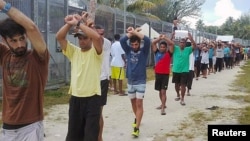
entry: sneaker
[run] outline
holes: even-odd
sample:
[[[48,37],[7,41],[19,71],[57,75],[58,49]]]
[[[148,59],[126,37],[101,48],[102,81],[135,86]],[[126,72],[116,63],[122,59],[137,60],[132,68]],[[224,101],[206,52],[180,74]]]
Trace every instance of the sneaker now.
[[[136,126],[136,117],[133,124],[132,122],[132,127],[135,128]]]
[[[136,123],[133,123],[132,126],[134,129],[136,127]]]
[[[138,137],[139,135],[139,129],[135,127],[133,132],[132,133],[132,134],[134,137]]]

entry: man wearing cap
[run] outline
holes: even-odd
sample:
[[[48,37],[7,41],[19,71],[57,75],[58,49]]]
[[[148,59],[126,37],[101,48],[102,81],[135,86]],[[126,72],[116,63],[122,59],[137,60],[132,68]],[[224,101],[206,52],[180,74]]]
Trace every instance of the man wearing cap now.
[[[196,44],[192,37],[193,36],[189,33],[188,32],[188,36],[189,37],[180,39],[179,45],[175,45],[173,48],[173,64],[172,73],[173,71],[172,83],[175,83],[175,89],[177,94],[177,98],[174,99],[177,101],[181,100],[180,101],[180,103],[182,106],[186,105],[184,101],[184,97],[185,95],[187,82],[188,78],[189,68],[189,57],[191,53],[192,53],[194,48],[196,48]],[[186,47],[186,42],[188,38],[191,42],[191,46]],[[181,95],[180,93],[181,91]]]
[[[65,25],[57,32],[56,37],[62,49],[64,55],[68,58],[71,63],[71,81],[69,92],[71,96],[69,103],[69,111],[68,132],[66,137],[66,141],[78,141],[82,140],[89,141],[97,141],[99,132],[99,122],[101,110],[100,101],[101,97],[100,78],[102,58],[102,52],[103,38],[92,28],[93,24],[93,20],[88,17],[88,13],[84,12],[81,16],[77,14],[65,16]],[[74,36],[78,38],[79,42],[79,47],[71,43],[66,38],[68,32],[72,26],[76,26],[79,30]]]

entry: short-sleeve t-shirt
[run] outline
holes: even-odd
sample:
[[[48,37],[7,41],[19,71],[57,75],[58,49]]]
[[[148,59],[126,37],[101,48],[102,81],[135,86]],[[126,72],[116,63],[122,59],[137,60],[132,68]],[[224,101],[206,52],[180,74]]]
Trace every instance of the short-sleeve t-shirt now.
[[[175,73],[178,73],[189,72],[189,56],[192,52],[192,50],[193,50],[191,46],[187,47],[185,47],[182,51],[181,48],[179,46],[175,45],[174,47],[173,58],[173,67],[172,71]]]

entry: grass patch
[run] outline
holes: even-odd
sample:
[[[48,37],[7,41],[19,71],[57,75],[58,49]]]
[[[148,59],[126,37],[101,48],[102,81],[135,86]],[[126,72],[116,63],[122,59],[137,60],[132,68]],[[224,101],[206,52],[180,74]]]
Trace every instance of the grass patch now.
[[[236,77],[235,81],[231,84],[232,88],[230,90],[242,92],[245,95],[233,95],[227,96],[225,97],[230,99],[235,100],[249,104],[247,107],[240,109],[218,108],[220,109],[209,112],[204,112],[198,111],[190,114],[188,118],[181,123],[180,124],[177,129],[177,130],[167,133],[164,137],[173,137],[170,139],[177,140],[181,139],[188,140],[192,140],[194,137],[194,135],[200,135],[206,138],[206,139],[203,140],[207,140],[207,124],[211,124],[211,122],[218,123],[216,122],[221,123],[225,122],[229,124],[233,122],[236,122],[240,124],[250,124],[250,72],[250,62],[248,61],[245,65],[241,67],[242,71],[238,72],[239,73]],[[220,96],[214,94],[210,94],[205,97],[212,97],[216,98]],[[182,133],[185,131],[190,131],[186,133]],[[234,120],[233,117],[237,117]]]
[[[216,98],[220,98],[221,96],[214,94],[207,94],[203,96],[204,98],[209,97]]]
[[[240,100],[244,101],[244,102],[249,104],[249,106],[248,106],[241,110],[241,113],[238,119],[238,122],[241,124],[250,124],[250,63],[249,59],[245,64],[244,66],[241,66],[242,71],[238,72],[239,73],[236,78],[236,80],[232,83],[233,89],[234,87],[236,91],[239,91],[244,93],[247,95],[239,96],[233,96],[229,98]]]
[[[234,90],[243,92],[247,93],[250,93],[250,61],[247,61],[245,65],[243,66],[241,66],[242,71],[238,72],[239,73],[236,78],[236,79],[232,84],[232,86],[236,89]]]
[[[250,106],[246,106],[248,107],[245,107],[242,111],[241,115],[240,115],[238,120],[240,124],[250,124]]]
[[[54,105],[60,104],[64,104],[69,103],[69,101],[70,95],[68,94],[69,86],[63,86],[58,89],[54,90],[46,90],[44,96],[44,108],[48,108]]]
[[[190,113],[188,117],[179,124],[176,130],[166,133],[164,137],[171,137],[172,140],[175,141],[183,140],[190,141],[194,140],[195,137],[196,139],[198,134],[202,140],[207,140],[207,125],[212,123],[211,122],[217,123],[215,122],[222,120],[225,120],[226,118],[226,122],[231,121],[231,117],[229,116],[234,116],[235,118],[238,114],[239,116],[239,109],[219,108],[220,109],[210,111],[208,112],[198,111]],[[160,141],[161,138],[158,138],[154,140],[156,141]]]

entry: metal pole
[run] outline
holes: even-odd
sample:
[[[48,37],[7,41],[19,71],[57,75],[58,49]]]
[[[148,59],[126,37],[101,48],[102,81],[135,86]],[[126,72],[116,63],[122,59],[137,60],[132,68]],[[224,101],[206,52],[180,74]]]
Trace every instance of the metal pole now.
[[[126,0],[124,0],[123,7],[124,5],[123,9],[124,7],[123,15],[124,13],[123,17],[124,15],[124,25],[123,23],[124,27],[123,26],[124,30],[124,36],[126,33]]]
[[[32,7],[32,11],[33,11],[31,15],[31,18],[38,27],[39,22],[38,24],[38,0],[35,0],[31,2],[33,6]]]
[[[67,71],[69,67],[69,64],[65,56],[64,57],[64,81],[67,85],[69,82],[68,77],[69,79],[69,73],[68,72],[70,71]],[[68,15],[68,0],[64,0],[64,17]]]
[[[48,50],[50,50],[49,39],[50,26],[49,15],[50,17],[50,13],[49,10],[50,12],[50,7],[49,0],[45,0],[46,12],[46,17],[45,21],[46,19],[45,25],[46,29],[45,27],[45,41],[47,45]],[[51,72],[50,74],[51,70],[49,67],[48,81],[52,80],[51,79]]]

